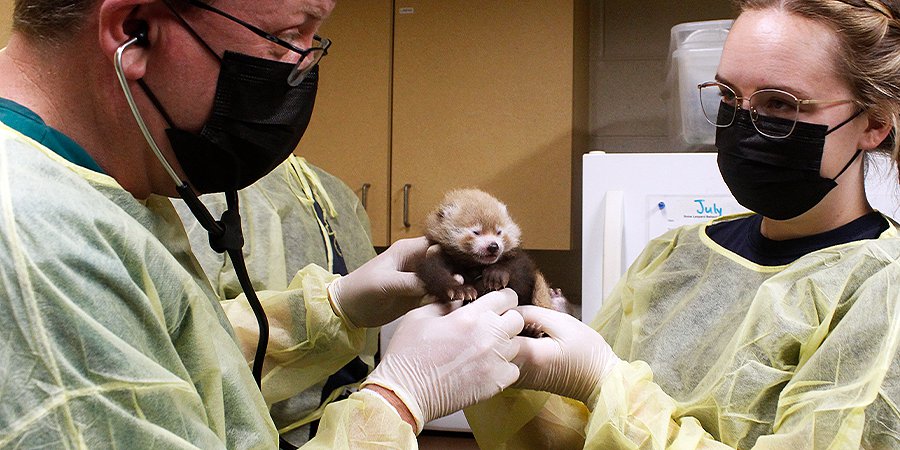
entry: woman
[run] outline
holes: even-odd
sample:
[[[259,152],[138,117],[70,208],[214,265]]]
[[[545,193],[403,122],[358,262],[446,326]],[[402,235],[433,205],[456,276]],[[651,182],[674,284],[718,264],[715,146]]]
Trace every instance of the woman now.
[[[585,448],[900,448],[900,356],[900,243],[898,225],[868,206],[864,186],[865,155],[886,151],[899,163],[894,135],[900,112],[900,3],[870,0],[738,0],[740,14],[727,39],[715,82],[701,84],[702,97],[716,96],[720,108],[706,113],[717,129],[720,172],[738,201],[757,213],[723,218],[707,224],[677,229],[652,241],[620,282],[589,329],[573,318],[534,308],[521,308],[526,322],[539,324],[551,338],[521,341],[519,387],[547,391],[581,401],[588,411],[554,397],[535,407],[535,393],[511,392],[468,412],[482,447],[568,447],[583,438]],[[492,430],[509,430],[504,436],[481,432],[479,418],[493,418]],[[489,406],[503,403],[506,424],[499,424]]]

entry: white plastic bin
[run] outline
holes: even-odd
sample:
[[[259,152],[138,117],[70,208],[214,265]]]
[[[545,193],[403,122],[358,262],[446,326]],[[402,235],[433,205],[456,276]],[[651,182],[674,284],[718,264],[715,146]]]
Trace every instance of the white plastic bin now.
[[[714,79],[721,56],[724,42],[733,20],[715,20],[677,24],[671,29],[670,52],[671,57],[669,82],[673,97],[669,107],[672,117],[672,131],[676,138],[685,144],[692,145],[714,145],[715,128],[706,121],[699,102],[698,84]],[[710,105],[717,110],[718,105]]]

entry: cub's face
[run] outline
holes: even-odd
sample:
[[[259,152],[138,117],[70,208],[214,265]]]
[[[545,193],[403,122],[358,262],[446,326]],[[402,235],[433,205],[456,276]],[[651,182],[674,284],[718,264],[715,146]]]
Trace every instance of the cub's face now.
[[[483,224],[474,224],[470,226],[462,228],[458,230],[457,247],[461,252],[470,255],[475,263],[487,265],[497,262],[504,252],[510,248],[510,243],[502,226],[487,226]]]
[[[440,244],[445,251],[478,265],[487,265],[495,263],[507,252],[518,246],[521,233],[520,229],[511,219],[505,205],[493,197],[480,191],[464,190],[449,194],[443,203],[426,219],[426,233],[431,241]]]

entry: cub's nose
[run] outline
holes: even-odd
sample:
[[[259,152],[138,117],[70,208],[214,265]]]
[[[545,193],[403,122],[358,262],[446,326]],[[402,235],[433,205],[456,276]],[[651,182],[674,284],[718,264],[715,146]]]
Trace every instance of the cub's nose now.
[[[492,242],[487,246],[487,250],[490,255],[494,255],[498,253],[499,251],[499,246],[496,242]]]

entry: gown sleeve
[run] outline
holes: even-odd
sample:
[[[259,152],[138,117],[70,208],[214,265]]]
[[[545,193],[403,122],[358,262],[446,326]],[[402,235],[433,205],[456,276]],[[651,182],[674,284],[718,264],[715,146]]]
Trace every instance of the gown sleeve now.
[[[403,420],[393,407],[379,395],[364,389],[344,400],[332,403],[326,408],[316,436],[301,448],[306,449],[370,449],[374,450],[393,449],[418,449],[416,436],[411,426]]]
[[[367,329],[350,327],[334,313],[328,300],[326,287],[328,283],[339,277],[316,265],[309,265],[298,272],[285,292],[261,291],[257,293],[268,318],[270,330],[269,344],[263,369],[262,391],[268,405],[288,398],[327,378],[359,354],[367,343]],[[222,306],[234,329],[242,351],[251,364],[255,354],[258,337],[258,327],[256,319],[245,296],[241,294],[237,299],[223,301]]]

